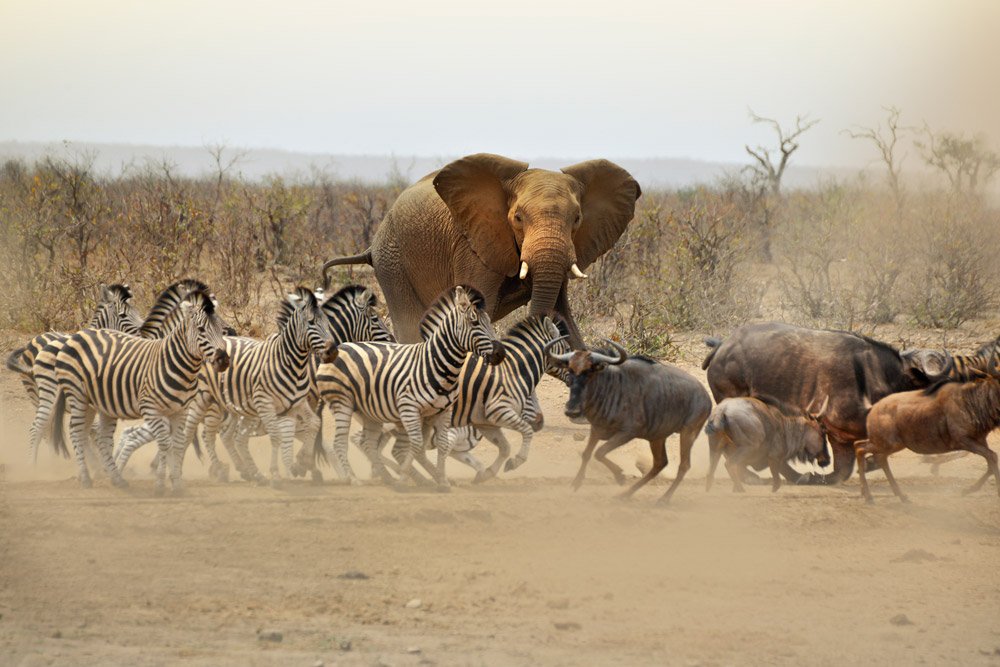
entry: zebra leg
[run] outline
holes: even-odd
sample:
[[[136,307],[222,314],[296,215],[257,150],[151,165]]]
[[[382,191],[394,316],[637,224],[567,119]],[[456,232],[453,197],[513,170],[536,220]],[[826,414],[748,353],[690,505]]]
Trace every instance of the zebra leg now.
[[[42,437],[46,436],[54,443],[51,433],[52,425],[52,412],[58,393],[58,385],[49,387],[47,383],[38,382],[38,403],[35,416],[29,430],[29,447],[28,452],[29,462],[33,464],[37,463],[38,446]]]
[[[268,480],[257,467],[249,451],[249,440],[253,426],[259,423],[257,419],[246,420],[237,418],[239,427],[228,430],[224,436],[223,441],[228,451],[233,452],[242,462],[244,468],[241,474],[247,480],[258,486],[266,484]]]
[[[111,483],[115,486],[122,488],[127,488],[129,484],[122,476],[115,464],[113,454],[113,439],[117,422],[116,418],[101,414],[98,420],[98,434],[96,440],[96,446],[98,455]]]
[[[423,421],[418,409],[410,407],[404,408],[400,407],[399,412],[402,424],[406,431],[409,441],[409,446],[400,464],[400,475],[398,483],[404,485],[411,476],[414,460],[427,459],[424,451],[423,432]]]
[[[264,395],[259,395],[255,398],[254,405],[258,414],[267,431],[271,441],[272,449],[270,475],[271,473],[270,483],[273,488],[280,488],[283,482],[277,456],[280,450],[281,459],[289,473],[293,465],[293,448],[296,420],[294,416],[287,416],[277,417],[271,397]]]
[[[501,417],[498,421],[497,426],[512,428],[520,432],[522,440],[521,446],[516,456],[506,462],[505,471],[510,471],[519,467],[525,463],[529,455],[531,442],[534,434],[534,429],[529,421],[514,413],[510,413]]]
[[[361,485],[360,481],[355,474],[348,459],[349,433],[351,420],[353,412],[353,405],[337,402],[329,404],[334,418],[335,430],[333,447],[327,451],[328,459],[337,459],[345,475],[341,479],[354,485]],[[327,447],[324,441],[322,446]]]
[[[312,469],[314,482],[319,471],[315,467],[313,451],[315,440],[321,426],[321,420],[313,408],[307,402],[297,409],[296,418],[294,423],[299,427],[294,435],[302,440],[303,446],[296,461],[289,469],[289,474],[296,476],[304,475],[306,471],[301,468],[300,462],[303,453],[307,454],[307,464],[306,469]],[[322,481],[321,474],[318,481]]]
[[[84,404],[82,400],[70,393],[66,398],[68,411],[70,416],[69,423],[70,437],[78,465],[78,479],[82,488],[91,488],[93,483],[86,464],[84,449],[90,424],[94,417],[95,411]]]
[[[124,472],[125,467],[136,449],[149,442],[153,442],[155,438],[147,425],[145,423],[130,427],[124,430],[120,439],[115,456],[116,466],[120,474]],[[160,465],[160,457],[158,453],[153,462],[154,466]],[[156,467],[152,470],[156,472]]]
[[[206,440],[205,448],[209,461],[209,477],[214,480],[222,482],[228,481],[228,466],[221,462],[216,453],[214,433],[218,433],[219,423],[224,415],[218,405],[207,391],[200,391],[189,407],[184,422],[185,446],[192,444],[197,436],[197,427],[199,423],[205,423],[210,417],[215,419],[215,430],[210,441]],[[207,426],[202,432],[207,434]]]
[[[451,457],[473,469],[477,473],[473,483],[478,483],[485,469],[485,467],[483,463],[469,451],[453,451],[450,454]]]
[[[448,425],[451,421],[451,410],[449,409],[434,419],[436,430],[434,441],[437,451],[437,466],[434,476],[440,488],[445,489],[451,486],[446,476],[446,464],[451,451],[453,438],[452,431]],[[424,456],[424,460],[426,460],[426,452],[423,452]]]
[[[388,471],[382,449],[387,438],[382,423],[368,419],[362,418],[363,425],[358,444],[361,449],[368,459],[371,465],[371,474],[373,479],[376,475],[386,484],[392,484],[397,481]]]
[[[498,449],[498,454],[496,458],[490,466],[474,479],[474,483],[481,483],[497,476],[502,465],[506,462],[509,464],[509,458],[511,450],[510,444],[503,434],[500,428],[493,426],[481,426],[478,427],[485,438],[495,445]]]

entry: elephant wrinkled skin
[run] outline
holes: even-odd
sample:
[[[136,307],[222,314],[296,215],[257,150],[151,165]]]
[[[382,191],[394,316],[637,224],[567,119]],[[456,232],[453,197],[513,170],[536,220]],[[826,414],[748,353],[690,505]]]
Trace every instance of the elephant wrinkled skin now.
[[[324,265],[324,276],[332,265],[370,263],[384,293],[397,339],[406,343],[419,341],[419,322],[426,308],[443,292],[458,283],[478,288],[486,298],[486,310],[495,321],[530,301],[530,314],[555,310],[568,321],[573,347],[583,348],[581,335],[570,313],[566,288],[569,277],[585,278],[582,270],[613,246],[632,218],[641,188],[626,170],[606,160],[590,160],[556,171],[528,168],[528,164],[489,153],[466,156],[427,176],[402,192],[379,226],[369,249],[357,256],[334,259]]]

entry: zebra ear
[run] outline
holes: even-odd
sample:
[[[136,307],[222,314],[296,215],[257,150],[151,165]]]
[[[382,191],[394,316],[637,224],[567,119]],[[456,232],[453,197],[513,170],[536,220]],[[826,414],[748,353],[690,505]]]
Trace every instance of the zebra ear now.
[[[302,301],[302,298],[298,294],[294,293],[287,293],[286,297],[289,303],[296,305]]]

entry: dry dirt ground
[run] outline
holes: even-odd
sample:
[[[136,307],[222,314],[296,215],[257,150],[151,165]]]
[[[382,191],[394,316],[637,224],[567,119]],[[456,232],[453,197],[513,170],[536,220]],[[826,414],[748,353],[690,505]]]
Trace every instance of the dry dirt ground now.
[[[186,466],[187,494],[181,498],[154,499],[147,464],[152,451],[139,452],[130,465],[131,490],[116,490],[100,479],[90,491],[77,488],[73,466],[44,449],[35,468],[26,464],[27,431],[32,411],[17,381],[7,372],[0,373],[0,459],[6,474],[0,485],[0,663],[12,665],[416,665],[650,664],[683,665],[832,665],[855,664],[1000,665],[1000,503],[994,482],[970,497],[958,493],[984,470],[982,458],[970,457],[945,465],[937,478],[912,454],[893,456],[894,471],[914,503],[899,504],[879,472],[871,475],[877,505],[861,501],[856,476],[841,488],[752,486],[746,495],[733,495],[724,469],[711,493],[704,492],[706,445],[703,437],[696,443],[694,466],[667,509],[653,507],[676,470],[677,437],[667,441],[671,464],[659,480],[627,503],[613,499],[618,489],[600,464],[591,465],[588,483],[576,494],[569,489],[586,429],[560,418],[567,391],[548,377],[540,389],[548,425],[536,438],[529,462],[515,473],[477,487],[454,461],[448,469],[458,484],[452,493],[396,492],[375,483],[359,488],[294,481],[281,489],[209,482],[204,467],[190,456]],[[646,443],[633,443],[612,456],[631,472]],[[258,466],[267,466],[268,444],[253,440]]]

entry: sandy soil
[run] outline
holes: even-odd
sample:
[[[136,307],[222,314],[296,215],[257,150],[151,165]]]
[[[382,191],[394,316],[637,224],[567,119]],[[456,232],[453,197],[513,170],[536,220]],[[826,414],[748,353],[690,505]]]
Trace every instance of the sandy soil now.
[[[897,477],[914,502],[905,506],[894,499],[881,473],[871,474],[877,505],[867,507],[859,497],[857,478],[838,488],[751,487],[746,495],[733,495],[723,469],[711,494],[704,491],[706,449],[703,436],[696,445],[694,467],[666,510],[653,507],[676,470],[677,439],[667,442],[671,463],[662,478],[627,503],[612,499],[618,489],[601,465],[591,465],[588,483],[576,494],[569,489],[586,429],[560,418],[566,389],[547,378],[540,391],[548,422],[523,469],[481,486],[472,486],[460,463],[448,467],[458,485],[450,495],[417,490],[402,494],[374,484],[358,488],[294,481],[281,490],[211,482],[197,460],[186,462],[187,496],[156,500],[146,465],[153,451],[140,452],[130,465],[132,489],[118,491],[99,479],[91,490],[78,489],[72,465],[43,450],[37,467],[26,465],[27,428],[33,411],[15,378],[0,372],[0,460],[6,477],[0,484],[0,663],[15,665],[260,665],[577,664],[764,665],[921,664],[1000,665],[1000,504],[994,483],[968,497],[957,492],[983,472],[984,461],[972,456],[946,465],[937,478],[912,454],[892,458]],[[631,472],[646,443],[633,443],[612,456]],[[254,439],[258,466],[267,466],[267,440]],[[483,444],[478,455],[491,458],[493,449]]]

